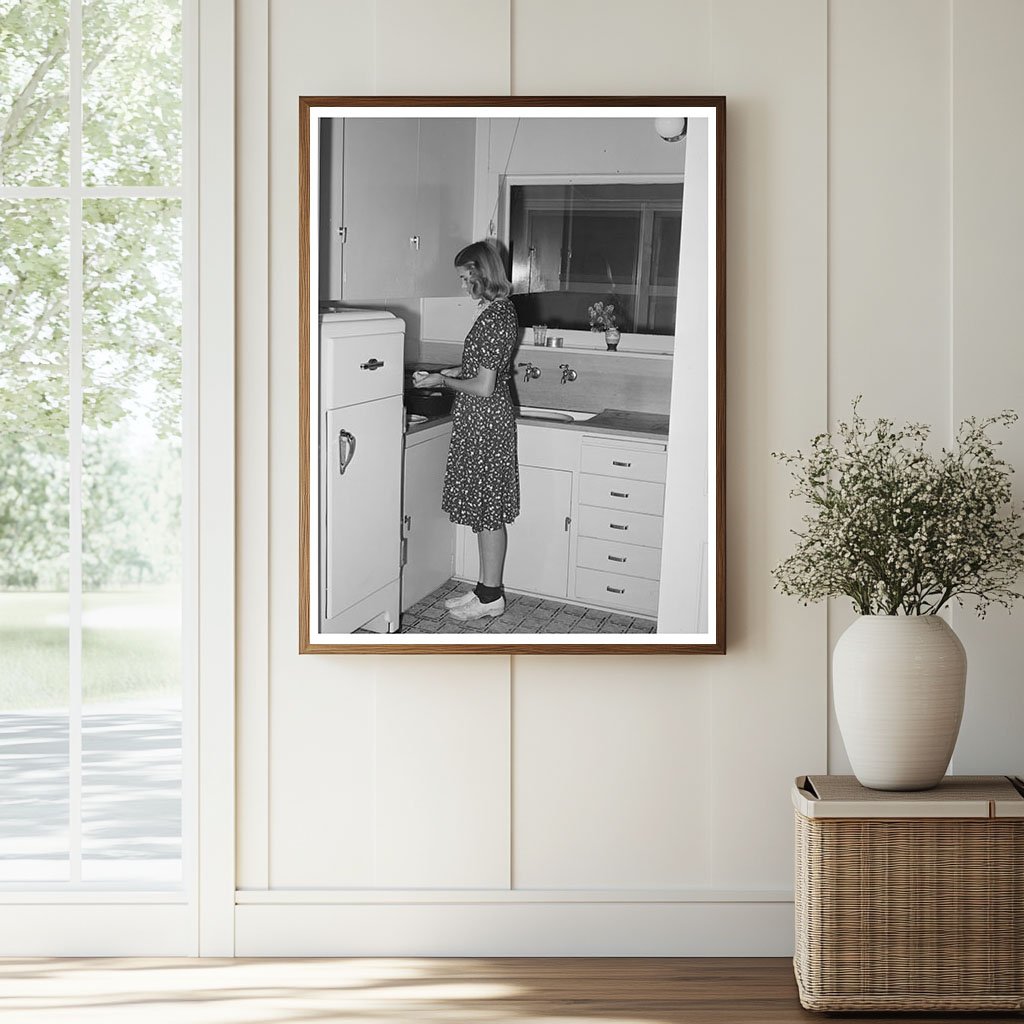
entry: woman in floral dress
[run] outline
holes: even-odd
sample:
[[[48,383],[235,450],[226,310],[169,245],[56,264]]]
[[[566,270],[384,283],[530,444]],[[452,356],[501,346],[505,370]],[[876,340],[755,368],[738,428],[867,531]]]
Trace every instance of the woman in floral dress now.
[[[461,621],[499,615],[506,609],[502,581],[507,539],[506,524],[513,522],[520,512],[520,499],[515,415],[510,392],[513,356],[518,340],[518,322],[502,260],[492,243],[474,242],[459,252],[453,261],[464,290],[479,301],[481,309],[465,340],[462,364],[435,374],[418,374],[413,379],[417,387],[447,387],[456,393],[453,410],[453,425],[445,476],[442,506],[453,522],[471,527],[478,539],[480,574],[476,589],[446,602],[452,617]]]

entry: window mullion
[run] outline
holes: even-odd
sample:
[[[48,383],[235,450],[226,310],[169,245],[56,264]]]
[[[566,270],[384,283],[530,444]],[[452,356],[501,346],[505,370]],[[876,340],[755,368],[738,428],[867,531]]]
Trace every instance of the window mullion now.
[[[69,49],[69,350],[69,468],[70,474],[69,543],[69,844],[71,885],[81,884],[82,875],[82,455],[83,415],[82,388],[83,314],[83,203],[82,168],[82,0],[70,0]]]

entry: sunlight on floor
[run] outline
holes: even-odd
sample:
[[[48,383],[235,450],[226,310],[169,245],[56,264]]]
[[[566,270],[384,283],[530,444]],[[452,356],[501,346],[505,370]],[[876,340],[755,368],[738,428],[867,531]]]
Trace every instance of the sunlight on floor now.
[[[219,959],[33,959],[0,959],[0,1019],[6,1024],[262,1024],[341,1021],[370,1024],[397,1022],[434,1022],[546,1024],[652,1024],[666,1018],[572,1012],[574,999],[556,1000],[544,984],[533,986],[506,983],[491,962],[466,960],[376,959],[235,960]]]

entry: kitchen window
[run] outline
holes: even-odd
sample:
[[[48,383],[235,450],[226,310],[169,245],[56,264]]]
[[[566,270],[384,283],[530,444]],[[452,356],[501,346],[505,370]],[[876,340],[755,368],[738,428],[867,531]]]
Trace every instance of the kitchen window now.
[[[681,181],[668,182],[579,182],[511,184],[508,191],[509,243],[514,298],[522,325],[541,323],[567,329],[589,329],[588,307],[598,301],[615,306],[619,330],[641,333],[674,334],[683,185]]]
[[[0,890],[167,892],[179,901],[192,890],[194,779],[191,760],[194,684],[196,418],[194,414],[194,287],[190,284],[196,245],[193,125],[185,113],[193,102],[196,4],[190,0],[0,0],[3,47],[0,73],[0,664]]]

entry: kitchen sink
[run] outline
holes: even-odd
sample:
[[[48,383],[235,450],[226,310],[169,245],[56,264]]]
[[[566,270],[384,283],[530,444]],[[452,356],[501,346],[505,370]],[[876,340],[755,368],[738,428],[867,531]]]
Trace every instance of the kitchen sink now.
[[[558,410],[530,407],[517,407],[516,412],[520,418],[543,420],[566,423],[579,422],[585,422],[595,417],[596,413],[590,412],[581,412],[569,410]]]

